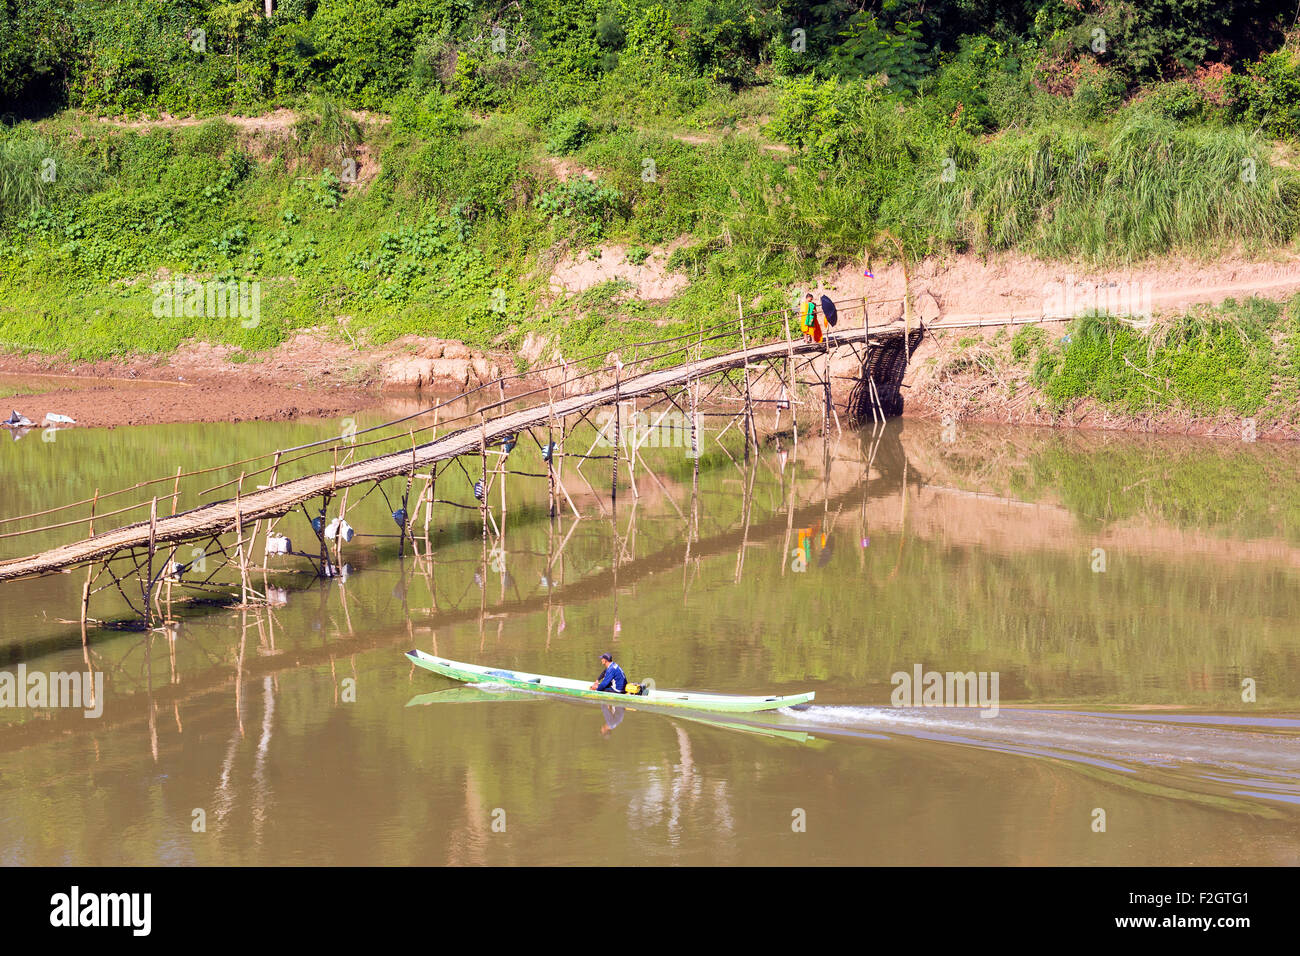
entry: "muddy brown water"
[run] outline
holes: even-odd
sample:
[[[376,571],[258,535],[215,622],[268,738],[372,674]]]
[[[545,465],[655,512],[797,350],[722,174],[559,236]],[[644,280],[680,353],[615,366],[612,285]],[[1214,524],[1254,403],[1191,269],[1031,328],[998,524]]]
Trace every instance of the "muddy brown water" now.
[[[91,614],[116,626],[93,630],[86,654],[75,619],[84,571],[0,587],[0,672],[103,674],[100,717],[72,708],[0,706],[0,861],[9,864],[587,864],[1296,864],[1300,858],[1300,536],[1295,448],[996,428],[958,428],[894,422],[886,429],[767,446],[747,464],[734,432],[707,442],[692,508],[693,464],[674,433],[646,451],[634,496],[624,471],[614,506],[607,459],[564,474],[582,516],[547,519],[545,482],[512,476],[503,520],[495,487],[493,520],[505,529],[484,553],[479,512],[440,505],[417,556],[397,552],[393,510],[403,490],[398,480],[348,507],[358,537],[345,547],[346,579],[316,580],[303,558],[273,558],[276,573],[254,576],[270,606],[234,608],[230,590],[171,596],[170,624],[142,633],[115,588],[96,595]],[[70,430],[0,443],[4,515],[20,514],[153,476],[179,461],[196,468],[337,433],[338,421]],[[816,691],[813,707],[736,720],[571,702],[462,686],[411,667],[402,654],[414,646],[451,658],[547,674],[594,677],[599,653],[611,650],[634,678],[653,677],[659,686],[742,694]],[[997,696],[980,707],[897,706],[902,674],[996,674]],[[537,448],[523,440],[510,459],[516,471],[543,471]],[[439,485],[439,496],[470,503],[470,470]],[[50,543],[34,535],[0,540],[6,558]],[[280,526],[302,547],[310,534],[300,513]]]

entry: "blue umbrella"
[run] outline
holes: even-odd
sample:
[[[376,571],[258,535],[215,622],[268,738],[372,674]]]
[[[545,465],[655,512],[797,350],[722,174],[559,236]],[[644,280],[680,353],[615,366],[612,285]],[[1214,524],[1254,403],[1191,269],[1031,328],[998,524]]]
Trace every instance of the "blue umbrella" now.
[[[833,301],[827,295],[822,295],[820,301],[820,306],[829,326],[834,327],[837,323],[837,309]]]

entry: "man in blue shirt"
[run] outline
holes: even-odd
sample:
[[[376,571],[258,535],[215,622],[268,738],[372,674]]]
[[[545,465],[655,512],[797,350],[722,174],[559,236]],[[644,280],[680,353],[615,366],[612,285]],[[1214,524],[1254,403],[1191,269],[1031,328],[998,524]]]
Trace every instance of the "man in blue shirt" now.
[[[624,693],[627,681],[626,676],[618,664],[614,662],[610,653],[601,654],[602,674],[599,680],[591,685],[589,690],[603,691],[621,694]]]

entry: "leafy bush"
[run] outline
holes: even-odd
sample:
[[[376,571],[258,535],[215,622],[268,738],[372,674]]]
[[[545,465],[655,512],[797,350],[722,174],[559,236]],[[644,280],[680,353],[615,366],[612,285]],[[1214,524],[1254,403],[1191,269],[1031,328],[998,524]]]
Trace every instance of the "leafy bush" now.
[[[445,95],[435,88],[421,97],[408,92],[393,98],[389,104],[393,128],[396,132],[417,134],[423,137],[440,139],[455,138],[473,126],[450,96]]]
[[[847,90],[838,80],[817,81],[813,76],[803,76],[778,83],[779,95],[776,113],[765,131],[778,140],[798,149],[805,149],[819,162],[826,163],[838,154],[840,143],[844,135],[844,116],[841,105]]]
[[[828,69],[836,75],[863,78],[881,76],[892,90],[913,91],[929,68],[927,47],[923,40],[920,20],[897,20],[891,27],[882,24],[873,14],[859,13],[850,18],[846,31],[840,35],[847,38],[832,49],[828,61]]]
[[[997,127],[997,119],[988,97],[989,77],[1004,71],[1001,46],[985,37],[965,39],[958,54],[944,57],[940,69],[923,81],[919,88],[924,106],[955,128],[971,133],[983,132]]]
[[[397,93],[405,85],[418,37],[424,29],[437,24],[439,11],[415,0],[397,0],[396,4],[381,0],[320,0],[312,19],[313,41],[326,84],[331,91],[361,106],[381,106],[384,97]]]
[[[593,129],[585,113],[578,111],[568,111],[556,117],[550,124],[550,134],[546,144],[547,151],[555,155],[567,155],[577,152],[592,137]]]
[[[1046,341],[1046,334],[1040,325],[1025,325],[1016,332],[1011,341],[1010,349],[1012,358],[1017,362],[1023,362],[1028,359],[1031,353],[1041,349]]]
[[[1073,93],[1071,97],[1071,105],[1077,117],[1086,120],[1096,120],[1115,111],[1122,102],[1127,84],[1123,76],[1117,71],[1101,65],[1089,58],[1078,60]]]
[[[1245,76],[1235,77],[1232,87],[1235,108],[1249,123],[1259,126],[1270,134],[1281,138],[1300,139],[1300,33],[1296,33],[1284,48],[1265,56],[1256,64],[1250,66]]]
[[[220,157],[235,143],[236,131],[234,125],[220,118],[210,120],[196,127],[179,131],[180,148],[185,154]]]
[[[561,220],[572,225],[578,237],[584,240],[592,240],[602,238],[609,224],[622,212],[623,202],[618,192],[599,182],[593,182],[583,178],[574,178],[542,193],[536,200],[537,208],[557,222]]]

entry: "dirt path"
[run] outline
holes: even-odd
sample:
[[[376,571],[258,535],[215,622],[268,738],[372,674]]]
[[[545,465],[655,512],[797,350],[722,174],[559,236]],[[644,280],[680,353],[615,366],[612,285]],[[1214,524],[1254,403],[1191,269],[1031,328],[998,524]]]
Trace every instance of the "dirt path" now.
[[[157,118],[132,120],[108,117],[94,117],[83,113],[84,119],[106,125],[128,129],[177,128],[197,126],[215,119],[222,119],[248,134],[273,133],[287,134],[292,131],[299,118],[298,112],[282,107],[269,113],[252,116],[241,116],[226,114],[217,116],[195,117],[191,116],[179,117],[163,112]],[[384,125],[391,121],[388,116],[363,110],[348,110],[344,112],[359,123]]]
[[[1062,306],[1074,315],[1095,305],[1112,311],[1175,310],[1198,304],[1218,304],[1229,298],[1259,297],[1283,301],[1300,292],[1300,254],[1280,251],[1274,258],[1253,260],[1239,255],[1206,262],[1185,258],[1172,258],[1123,268],[1095,269],[1010,253],[986,258],[968,255],[926,259],[912,268],[911,289],[922,319],[957,322],[1059,314]],[[846,267],[822,281],[834,299],[867,297],[874,303],[871,319],[885,321],[901,316],[904,281],[902,266],[891,264],[874,268],[874,278],[865,277],[863,264]]]

